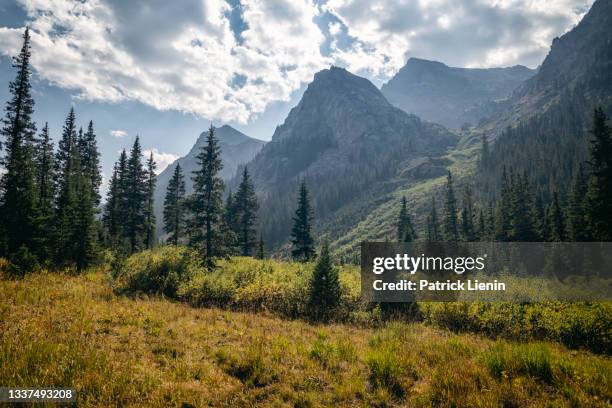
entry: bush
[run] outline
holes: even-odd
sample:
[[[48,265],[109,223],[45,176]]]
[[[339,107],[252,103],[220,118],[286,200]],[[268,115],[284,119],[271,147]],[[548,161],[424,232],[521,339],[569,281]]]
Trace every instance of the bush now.
[[[148,250],[132,255],[123,262],[117,265],[118,269],[115,273],[115,278],[118,289],[128,292],[140,292],[165,295],[172,298],[176,298],[180,287],[189,282],[197,275],[204,273],[196,252],[185,247],[169,246],[162,246],[152,250]]]
[[[10,257],[10,263],[8,269],[9,274],[17,276],[23,276],[27,273],[31,272],[39,268],[38,260],[35,254],[30,251],[27,247],[21,246],[17,252],[17,253]]]

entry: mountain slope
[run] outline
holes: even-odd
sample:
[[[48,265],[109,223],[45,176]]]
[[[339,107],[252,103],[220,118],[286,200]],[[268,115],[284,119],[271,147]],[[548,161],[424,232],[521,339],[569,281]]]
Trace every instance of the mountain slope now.
[[[485,124],[478,132],[484,132],[496,140],[487,166],[480,169],[479,176],[485,194],[491,198],[494,194],[504,166],[519,172],[526,172],[541,191],[545,200],[550,199],[553,191],[565,192],[579,164],[588,158],[588,131],[591,126],[593,109],[600,105],[608,115],[612,116],[612,0],[598,0],[575,28],[553,42],[551,48],[538,73],[519,88],[512,97],[510,107]]]
[[[357,217],[364,212],[362,206],[369,206],[378,195],[372,192],[391,188],[384,183],[396,176],[405,163],[418,158],[437,157],[456,142],[456,137],[441,126],[425,122],[414,115],[410,115],[391,105],[373,84],[340,68],[332,67],[316,74],[299,104],[292,110],[283,124],[277,128],[271,140],[248,165],[261,200],[261,216],[265,239],[272,245],[278,245],[288,238],[295,202],[296,187],[302,179],[306,180],[312,196],[319,227],[334,220],[333,214],[349,204],[361,203],[352,213]],[[337,235],[352,225],[336,225],[330,235]],[[349,223],[357,220],[347,217]]]
[[[502,105],[499,100],[507,98],[521,83],[534,75],[535,71],[519,65],[513,67],[484,69],[454,68],[439,62],[414,58],[410,58],[405,65],[390,81],[383,85],[381,91],[391,103],[407,112],[415,114],[425,119],[453,128],[458,128],[465,123],[477,124],[481,120],[499,110]]]
[[[246,163],[256,155],[266,142],[252,138],[235,129],[227,125],[215,129],[221,151],[223,166],[221,173],[221,177],[225,180],[229,180],[234,176],[239,165]],[[163,225],[163,204],[167,186],[175,170],[177,163],[180,163],[185,178],[186,190],[188,194],[193,190],[191,177],[192,172],[196,170],[197,165],[197,161],[196,157],[206,142],[208,131],[201,133],[196,142],[187,155],[179,159],[170,165],[159,174],[157,178],[157,185],[155,195],[155,211],[157,219],[157,224],[158,236],[161,236]]]

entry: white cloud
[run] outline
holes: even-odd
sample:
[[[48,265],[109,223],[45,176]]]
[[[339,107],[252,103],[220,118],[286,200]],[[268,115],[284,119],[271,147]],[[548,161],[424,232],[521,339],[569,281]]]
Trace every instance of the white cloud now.
[[[594,0],[566,0],[544,1],[522,0],[420,0],[416,1],[406,0],[387,1],[381,0],[330,0],[322,7],[342,22],[353,41],[348,45],[339,46],[337,41],[332,43],[332,58],[345,64],[349,70],[382,79],[390,77],[402,67],[408,57],[417,57],[439,60],[453,66],[484,67],[524,64],[535,67],[543,60],[554,37],[562,34],[578,22]]]
[[[179,4],[162,0],[89,0],[76,2],[72,0],[18,0],[27,12],[32,33],[33,51],[32,63],[40,77],[62,87],[76,91],[79,97],[89,100],[116,102],[136,100],[160,110],[174,109],[199,115],[215,121],[246,123],[251,116],[262,112],[271,101],[289,100],[291,92],[312,79],[313,74],[331,62],[321,55],[319,47],[325,38],[314,21],[319,9],[309,0],[245,0],[242,7],[246,30],[241,33],[242,41],[238,41],[231,29],[228,14],[230,7],[225,0],[187,0]],[[0,28],[0,52],[13,56],[19,49],[21,29]],[[239,77],[240,86],[235,86]]]
[[[32,62],[39,76],[61,87],[73,90],[79,98],[108,102],[139,101],[160,110],[178,110],[192,113],[214,121],[246,123],[263,111],[273,101],[288,101],[293,91],[312,79],[314,73],[332,63],[379,82],[393,76],[410,56],[434,59],[456,66],[484,67],[523,64],[534,67],[542,61],[554,36],[560,35],[577,23],[594,0],[315,0],[257,0],[241,0],[241,17],[244,23],[239,33],[234,32],[230,17],[231,8],[225,0],[185,0],[179,3],[165,0],[17,0],[26,11],[32,32],[33,50]],[[14,55],[19,49],[23,29],[0,28],[0,53]]]
[[[143,155],[148,159],[152,153],[155,161],[157,165],[156,172],[157,174],[161,173],[164,169],[175,161],[180,157],[170,153],[159,152],[157,148],[150,148],[152,149],[147,149],[143,151]]]
[[[110,133],[110,135],[116,138],[123,138],[127,136],[127,132],[123,130],[112,130],[108,133]]]

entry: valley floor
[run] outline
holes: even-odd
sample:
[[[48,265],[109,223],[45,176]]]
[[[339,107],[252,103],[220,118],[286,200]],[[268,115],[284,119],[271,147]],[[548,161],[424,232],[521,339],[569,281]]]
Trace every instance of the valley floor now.
[[[390,323],[376,330],[344,325],[315,325],[263,315],[192,307],[158,298],[132,298],[115,296],[104,272],[93,272],[80,276],[38,273],[21,280],[0,279],[0,386],[67,386],[76,388],[80,406],[470,406],[609,406],[612,402],[612,360],[583,351],[570,351],[560,345],[540,342],[524,343],[491,340],[475,335],[453,333],[419,324]]]

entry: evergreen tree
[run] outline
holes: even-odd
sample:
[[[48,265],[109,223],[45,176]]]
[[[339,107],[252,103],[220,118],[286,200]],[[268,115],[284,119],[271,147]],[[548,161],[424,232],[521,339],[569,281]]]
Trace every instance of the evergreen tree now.
[[[185,183],[183,174],[179,163],[178,163],[169,182],[166,192],[164,204],[164,231],[169,234],[168,241],[174,245],[178,245],[182,235],[185,221]]]
[[[29,28],[26,28],[23,37],[23,43],[19,55],[13,58],[13,66],[17,71],[16,78],[9,83],[10,97],[5,106],[5,112],[0,133],[4,138],[5,155],[2,161],[5,171],[0,181],[2,200],[0,204],[1,221],[6,249],[10,257],[19,251],[23,253],[32,251],[33,247],[32,237],[35,236],[36,198],[34,151],[33,146],[36,128],[32,118],[34,103],[31,93],[30,41]]]
[[[459,239],[458,227],[457,206],[453,185],[452,174],[448,170],[445,200],[444,227],[444,237],[447,242],[457,242]]]
[[[493,202],[489,202],[487,210],[486,219],[486,239],[493,241],[495,238],[495,232],[496,228],[495,221],[495,211]]]
[[[82,138],[82,152],[83,170],[90,175],[90,181],[93,201],[96,208],[100,203],[101,198],[99,190],[102,182],[102,178],[100,168],[100,157],[97,146],[96,136],[94,130],[93,121],[89,121],[87,130]]]
[[[112,248],[116,248],[118,243],[121,230],[120,226],[122,222],[119,217],[119,205],[120,201],[119,190],[119,163],[115,163],[113,170],[112,176],[109,183],[109,188],[107,194],[107,199],[102,218],[108,239],[107,245]],[[126,153],[123,150],[123,155]]]
[[[57,194],[55,207],[56,219],[56,261],[62,263],[71,262],[74,258],[74,231],[75,225],[74,221],[77,217],[78,197],[77,185],[79,174],[81,170],[81,159],[79,153],[75,114],[73,108],[71,108],[64,125],[56,156],[56,184]]]
[[[37,226],[35,229],[39,233],[33,239],[39,259],[42,260],[50,261],[53,254],[54,218],[54,197],[55,193],[53,181],[54,179],[54,159],[53,144],[50,139],[48,127],[46,122],[41,135],[37,141],[35,150],[36,168],[36,176],[37,202],[36,204],[38,217],[35,222]]]
[[[328,242],[324,241],[320,256],[315,267],[310,284],[309,309],[314,318],[326,320],[331,316],[334,309],[339,305],[341,293],[338,272],[334,266],[331,259]]]
[[[487,241],[488,239],[488,226],[486,220],[485,214],[482,208],[479,208],[478,213],[477,219],[478,219],[477,225],[476,236],[479,241]]]
[[[240,249],[243,256],[250,256],[252,253],[256,244],[256,220],[258,208],[258,203],[254,187],[252,183],[246,165],[243,171],[242,179],[235,196],[235,204],[238,225],[237,236]]]
[[[194,192],[191,201],[192,218],[190,224],[190,245],[199,248],[208,262],[209,266],[212,265],[212,257],[222,255],[222,243],[225,239],[222,229],[223,225],[222,218],[223,213],[222,198],[224,184],[219,174],[223,166],[220,155],[220,148],[216,139],[214,128],[211,124],[207,137],[207,142],[197,157],[198,168],[193,174]]]
[[[509,179],[505,168],[504,166],[502,174],[501,195],[500,200],[497,206],[495,226],[496,226],[495,234],[498,241],[509,241],[511,234],[512,192],[512,183],[513,177],[512,168],[510,177]]]
[[[428,234],[428,242],[438,242],[442,240],[442,236],[440,230],[436,206],[435,198],[432,197],[432,202],[430,212],[427,218]]]
[[[125,182],[125,203],[126,207],[125,230],[130,252],[133,253],[141,249],[145,241],[146,233],[146,220],[145,216],[147,199],[146,195],[147,179],[146,172],[142,163],[142,153],[139,138],[137,135],[127,162],[127,170]]]
[[[511,177],[510,210],[509,219],[510,217],[510,231],[509,238],[511,241],[524,242],[533,242],[538,240],[537,227],[535,213],[535,207],[531,193],[531,188],[525,173],[522,177]]]
[[[306,261],[312,260],[315,254],[314,247],[314,242],[312,236],[312,230],[313,212],[311,206],[309,195],[305,181],[303,181],[300,187],[298,199],[298,205],[293,220],[293,225],[291,233],[293,249],[292,250],[292,256],[296,259]]]
[[[415,240],[416,236],[412,223],[411,218],[408,212],[407,207],[407,201],[404,195],[401,200],[400,212],[398,216],[397,233],[397,238],[399,242],[411,242]]]
[[[264,244],[263,237],[260,233],[258,244],[257,253],[257,259],[263,260],[264,258],[265,260],[265,249]]]
[[[548,242],[550,238],[550,231],[547,212],[542,199],[541,195],[537,195],[535,202],[536,229],[538,238],[541,241]]]
[[[474,213],[474,206],[473,195],[471,187],[467,185],[464,190],[463,195],[463,206],[461,214],[461,230],[462,240],[470,242],[476,241],[476,229],[474,225],[475,214]]]
[[[583,165],[580,164],[576,174],[569,198],[568,211],[568,232],[572,241],[579,242],[589,241],[590,239],[588,225],[588,220],[586,204],[587,191],[588,187],[587,180]]]
[[[92,196],[94,190],[91,184],[91,174],[86,171],[80,171],[77,175],[76,186],[77,198],[77,202],[75,214],[73,233],[71,240],[74,247],[74,260],[78,272],[82,271],[93,263],[97,256],[97,232],[95,216],[95,202]]]
[[[549,207],[548,216],[549,221],[548,222],[550,230],[550,241],[557,242],[562,242],[566,241],[566,235],[564,221],[564,217],[562,208],[558,198],[558,193],[554,191],[553,196],[553,201]]]
[[[154,197],[156,182],[156,173],[155,175],[156,164],[153,157],[153,152],[151,152],[147,163],[146,178],[145,201],[146,199],[145,208],[145,248],[150,249],[154,247],[155,243],[155,236],[156,220],[154,210]]]
[[[590,155],[589,162],[591,174],[588,187],[587,198],[588,217],[592,238],[598,241],[612,241],[612,130],[607,123],[607,118],[602,108],[598,108],[594,110],[593,119],[593,125],[591,131],[592,138],[590,141]]]

